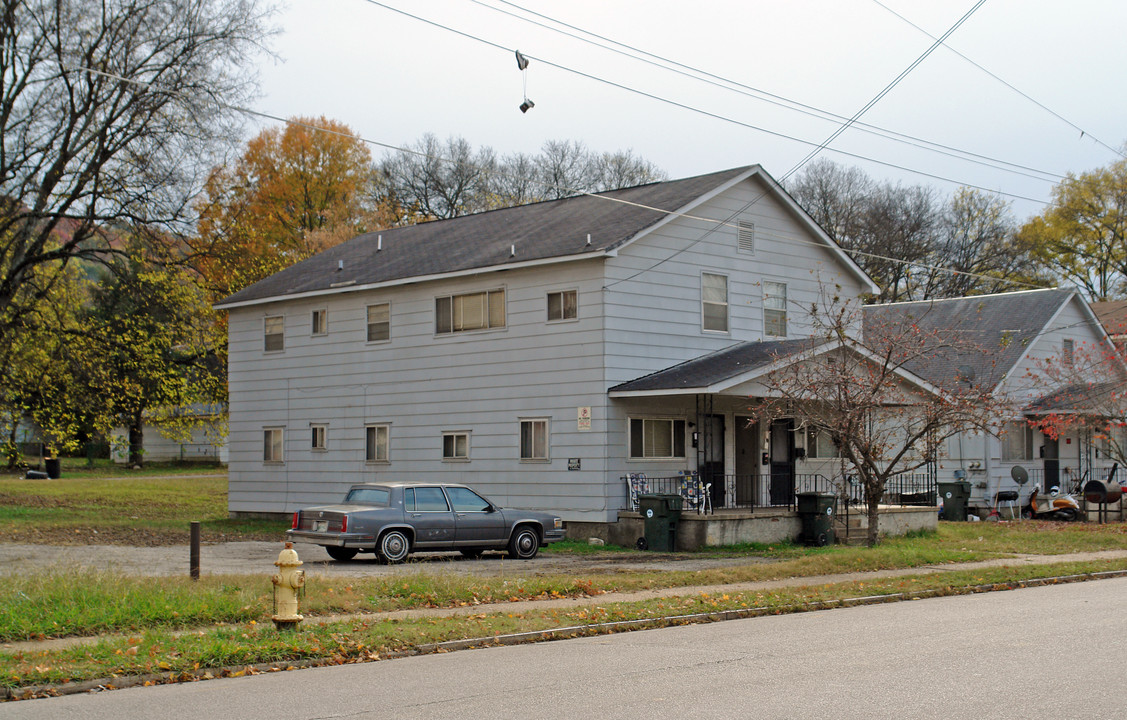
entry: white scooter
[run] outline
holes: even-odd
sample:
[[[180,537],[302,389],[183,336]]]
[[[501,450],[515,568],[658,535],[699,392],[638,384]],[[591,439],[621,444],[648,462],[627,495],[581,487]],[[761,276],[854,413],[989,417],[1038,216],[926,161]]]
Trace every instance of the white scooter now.
[[[1066,521],[1073,521],[1079,519],[1081,512],[1078,500],[1070,494],[1062,494],[1057,486],[1052,487],[1048,496],[1044,496],[1039,493],[1039,489],[1035,485],[1030,495],[1028,504],[1022,510],[1022,517],[1026,519],[1044,519]]]

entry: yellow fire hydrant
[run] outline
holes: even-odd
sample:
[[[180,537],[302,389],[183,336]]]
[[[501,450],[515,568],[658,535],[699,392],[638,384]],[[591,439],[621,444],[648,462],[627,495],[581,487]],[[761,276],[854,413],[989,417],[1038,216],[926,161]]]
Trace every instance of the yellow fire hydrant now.
[[[275,563],[280,571],[271,577],[274,587],[274,604],[275,614],[271,617],[277,629],[292,629],[304,619],[299,612],[299,591],[305,587],[304,571],[298,569],[302,564],[291,542],[286,542]]]

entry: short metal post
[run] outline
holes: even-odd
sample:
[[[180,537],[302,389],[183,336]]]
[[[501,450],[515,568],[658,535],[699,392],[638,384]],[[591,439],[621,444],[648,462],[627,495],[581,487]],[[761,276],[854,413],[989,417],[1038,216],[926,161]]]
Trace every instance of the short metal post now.
[[[192,580],[198,580],[200,575],[200,521],[192,521],[190,525],[190,576]]]

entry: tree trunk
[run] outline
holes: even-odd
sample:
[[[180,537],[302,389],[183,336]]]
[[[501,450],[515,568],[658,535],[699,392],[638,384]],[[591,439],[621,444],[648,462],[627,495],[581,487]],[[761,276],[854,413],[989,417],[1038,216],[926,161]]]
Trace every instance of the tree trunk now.
[[[141,465],[143,456],[143,431],[141,422],[135,419],[129,429],[129,446],[128,465],[132,467]]]
[[[883,494],[883,488],[877,489],[870,487],[866,487],[866,498],[868,522],[866,541],[867,547],[873,547],[879,543],[879,508],[880,500]]]

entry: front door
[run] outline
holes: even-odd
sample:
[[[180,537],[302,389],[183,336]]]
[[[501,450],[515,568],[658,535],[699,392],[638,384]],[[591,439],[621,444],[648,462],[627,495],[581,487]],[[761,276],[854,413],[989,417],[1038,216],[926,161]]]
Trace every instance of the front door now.
[[[776,506],[788,505],[793,502],[795,487],[795,461],[794,424],[793,420],[775,420],[770,427],[770,504]]]
[[[759,426],[749,417],[736,417],[735,440],[735,483],[736,505],[740,507],[750,507],[763,504],[763,500],[759,496],[759,476],[761,472],[759,441]]]
[[[1054,487],[1059,487],[1060,462],[1059,459],[1059,443],[1057,439],[1043,437],[1043,451],[1044,485],[1043,492],[1047,493]]]
[[[711,495],[712,508],[725,507],[725,495],[724,457],[725,453],[724,440],[725,430],[724,415],[706,415],[701,418],[702,428],[702,434],[699,441],[703,446],[699,448],[700,456],[700,472],[702,481],[707,484],[711,483]]]

